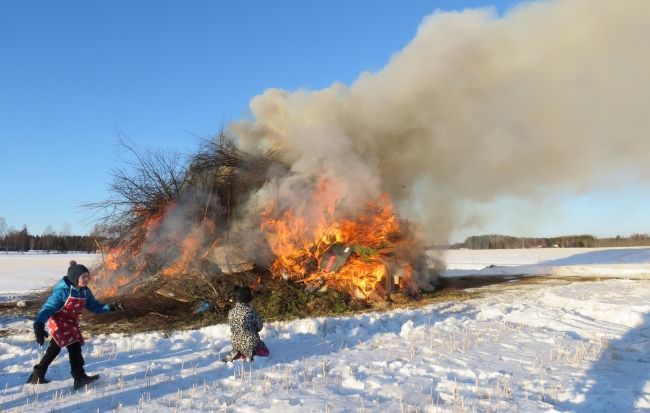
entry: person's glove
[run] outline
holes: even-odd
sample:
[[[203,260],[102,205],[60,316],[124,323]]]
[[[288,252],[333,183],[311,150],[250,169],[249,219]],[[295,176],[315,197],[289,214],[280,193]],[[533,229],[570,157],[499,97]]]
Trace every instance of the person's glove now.
[[[34,331],[37,343],[41,346],[44,344],[45,338],[49,337],[49,334],[45,331],[45,327],[44,323],[35,323],[34,326]]]
[[[109,305],[109,310],[113,312],[118,310],[121,311],[125,311],[125,307],[121,302],[117,301],[110,304]]]

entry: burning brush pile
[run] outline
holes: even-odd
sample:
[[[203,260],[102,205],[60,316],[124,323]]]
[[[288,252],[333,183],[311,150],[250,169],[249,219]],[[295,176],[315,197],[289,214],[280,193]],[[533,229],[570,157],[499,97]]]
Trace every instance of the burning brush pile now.
[[[288,283],[316,295],[335,290],[349,300],[390,300],[391,293],[401,292],[417,299],[422,291],[434,291],[440,267],[426,256],[413,224],[398,217],[388,196],[384,195],[360,207],[350,208],[346,206],[347,197],[337,190],[337,183],[329,179],[295,179],[291,167],[283,161],[283,149],[276,147],[244,152],[223,132],[213,139],[203,141],[195,154],[183,155],[158,151],[140,151],[127,140],[121,141],[131,160],[112,172],[111,198],[85,207],[99,214],[98,227],[106,240],[100,245],[103,259],[102,267],[95,270],[94,287],[101,297],[155,292],[178,300],[195,303],[207,303],[215,310],[227,310],[231,305],[231,291],[234,284],[245,284],[260,292],[271,292],[279,285]],[[293,190],[290,203],[283,194],[288,186]]]

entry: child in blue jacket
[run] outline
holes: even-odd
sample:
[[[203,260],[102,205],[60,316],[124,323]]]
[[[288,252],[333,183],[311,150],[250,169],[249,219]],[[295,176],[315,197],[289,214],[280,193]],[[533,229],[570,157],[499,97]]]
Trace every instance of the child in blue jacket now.
[[[45,330],[46,321],[52,338],[45,354],[38,364],[33,367],[33,371],[28,379],[27,383],[39,384],[48,383],[44,376],[49,366],[59,354],[62,347],[67,347],[71,369],[71,374],[74,379],[74,388],[78,389],[98,379],[99,375],[88,376],[84,369],[84,361],[81,348],[84,344],[84,339],[79,326],[79,316],[84,308],[96,314],[103,314],[118,310],[124,311],[124,307],[119,301],[111,304],[103,304],[96,300],[87,285],[90,276],[88,269],[72,260],[66,276],[56,284],[51,295],[42,307],[34,323],[34,331],[38,344],[42,346],[48,334]]]

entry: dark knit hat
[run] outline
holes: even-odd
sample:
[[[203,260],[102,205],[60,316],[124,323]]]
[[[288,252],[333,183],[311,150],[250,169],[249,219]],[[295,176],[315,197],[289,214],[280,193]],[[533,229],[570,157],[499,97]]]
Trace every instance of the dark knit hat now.
[[[235,286],[234,289],[234,293],[235,301],[238,303],[250,303],[252,300],[252,295],[251,290],[249,287],[239,286]]]
[[[78,284],[79,277],[83,274],[89,272],[89,271],[84,265],[78,264],[74,264],[69,267],[67,273],[67,277],[70,282],[75,286],[79,285]]]

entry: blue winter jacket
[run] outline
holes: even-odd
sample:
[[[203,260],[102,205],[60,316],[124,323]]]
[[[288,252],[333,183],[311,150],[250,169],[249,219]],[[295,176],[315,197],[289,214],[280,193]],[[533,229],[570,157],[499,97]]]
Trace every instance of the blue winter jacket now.
[[[103,304],[95,299],[91,291],[88,287],[75,287],[65,275],[62,280],[56,284],[51,295],[42,307],[34,323],[46,323],[53,314],[63,308],[67,300],[70,295],[75,298],[86,298],[84,308],[96,314],[105,314],[111,312],[109,308],[109,304]]]

